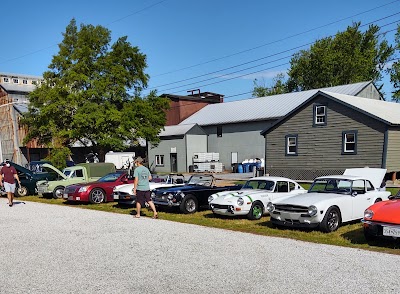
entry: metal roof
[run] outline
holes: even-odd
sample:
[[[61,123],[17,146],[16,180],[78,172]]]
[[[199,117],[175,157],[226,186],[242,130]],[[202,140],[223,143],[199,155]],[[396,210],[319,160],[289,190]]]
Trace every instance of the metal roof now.
[[[32,92],[36,87],[36,85],[28,85],[8,83],[2,83],[0,86],[4,88],[6,92]]]
[[[184,135],[193,128],[196,124],[186,124],[184,125],[180,125],[166,126],[163,128],[165,129],[160,132],[159,137],[173,136]]]
[[[179,124],[192,124],[196,123],[201,126],[223,124],[273,119],[279,118],[284,116],[318,92],[320,90],[326,90],[332,92],[351,95],[355,96],[372,82],[370,81],[352,84],[305,91],[282,94],[258,98],[254,98],[229,102],[208,105],[186,119]]]
[[[21,78],[34,79],[38,79],[40,80],[44,78],[42,76],[30,75],[26,74],[22,74],[6,72],[0,72],[0,76],[5,77],[12,77]]]
[[[393,102],[389,102],[385,101],[352,96],[343,94],[334,93],[327,91],[320,91],[334,98],[352,106],[354,108],[385,122],[389,124],[400,125],[400,104]]]

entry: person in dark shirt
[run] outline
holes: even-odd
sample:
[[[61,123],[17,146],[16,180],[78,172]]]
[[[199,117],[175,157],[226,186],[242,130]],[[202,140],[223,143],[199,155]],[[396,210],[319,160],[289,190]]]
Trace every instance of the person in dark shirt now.
[[[16,169],[12,166],[11,165],[9,160],[6,160],[4,165],[3,166],[0,171],[0,186],[4,186],[4,189],[7,194],[9,205],[11,208],[13,206],[13,202],[16,185],[15,186],[15,182],[16,180],[20,186],[20,182]]]

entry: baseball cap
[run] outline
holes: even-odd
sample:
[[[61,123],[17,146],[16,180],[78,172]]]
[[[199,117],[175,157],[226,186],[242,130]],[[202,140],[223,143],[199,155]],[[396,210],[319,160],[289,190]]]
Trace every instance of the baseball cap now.
[[[138,157],[133,161],[135,162],[142,163],[143,162],[143,158],[139,156],[140,157]]]

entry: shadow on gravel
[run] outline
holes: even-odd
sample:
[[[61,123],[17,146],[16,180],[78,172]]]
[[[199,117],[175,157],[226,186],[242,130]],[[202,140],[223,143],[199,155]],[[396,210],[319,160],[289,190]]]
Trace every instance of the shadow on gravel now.
[[[208,213],[204,214],[204,216],[205,218],[214,219],[234,220],[247,219],[247,217],[245,216],[231,216],[221,215],[217,215],[211,212],[212,213]]]
[[[395,249],[399,249],[400,247],[400,239],[386,238],[378,238],[375,240],[371,241],[367,241],[364,236],[363,231],[362,227],[345,233],[341,235],[344,238],[348,240],[353,244],[367,244],[371,246],[383,248]]]

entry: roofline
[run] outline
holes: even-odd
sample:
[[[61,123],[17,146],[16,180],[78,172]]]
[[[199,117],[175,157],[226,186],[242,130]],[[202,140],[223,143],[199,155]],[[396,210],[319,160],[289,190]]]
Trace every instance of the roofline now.
[[[281,124],[295,113],[305,105],[314,100],[317,96],[321,95],[332,100],[348,107],[359,112],[364,114],[385,124],[391,126],[398,126],[397,124],[393,124],[364,110],[362,110],[352,105],[334,97],[327,93],[323,91],[320,90],[312,96],[297,107],[294,109],[281,119],[276,122],[269,127],[260,132],[260,133],[263,137],[264,135],[270,132]],[[358,98],[368,99],[370,98],[366,98],[360,97],[354,96]],[[381,101],[383,100],[378,100]]]

